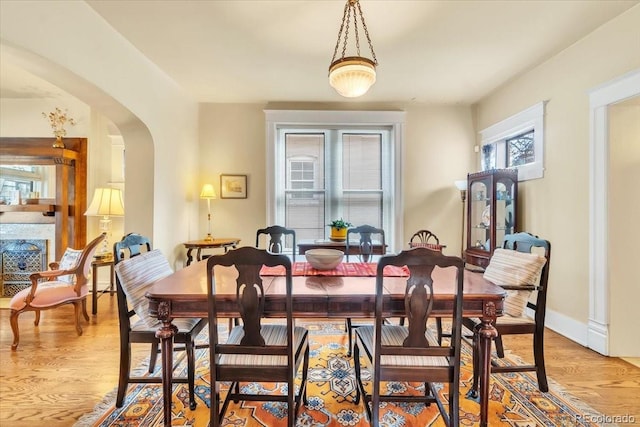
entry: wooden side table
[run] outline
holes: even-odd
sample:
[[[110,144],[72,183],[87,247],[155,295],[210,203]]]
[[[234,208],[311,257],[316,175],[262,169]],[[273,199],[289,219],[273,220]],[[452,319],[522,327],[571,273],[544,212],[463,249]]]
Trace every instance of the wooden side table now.
[[[196,248],[196,261],[199,261],[203,259],[202,252],[203,249],[224,248],[225,253],[231,248],[235,249],[240,242],[240,238],[218,238],[211,240],[197,240],[184,243],[184,245],[187,250],[187,261],[186,266],[190,265],[193,260],[192,251]],[[203,258],[207,258],[206,254]]]
[[[112,258],[98,259],[93,260],[91,264],[92,268],[92,314],[95,315],[97,314],[97,300],[99,296],[97,287],[98,279],[98,270],[100,267],[109,266],[110,268],[110,287],[100,292],[100,296],[108,290],[112,296],[114,292],[114,259]]]

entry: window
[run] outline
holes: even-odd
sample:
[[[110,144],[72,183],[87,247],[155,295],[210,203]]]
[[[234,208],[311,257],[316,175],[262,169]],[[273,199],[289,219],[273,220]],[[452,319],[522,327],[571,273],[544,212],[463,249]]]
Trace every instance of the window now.
[[[387,241],[392,251],[394,236],[401,235],[400,213],[399,168],[401,124],[395,122],[400,118],[404,119],[404,113],[396,112],[390,114],[394,121],[376,119],[384,112],[369,112],[267,111],[269,149],[268,186],[268,223],[282,225],[295,230],[298,241],[313,239],[327,239],[329,234],[328,222],[341,217],[355,225],[369,224],[384,229]],[[292,121],[289,114],[298,119]],[[368,120],[362,120],[370,113]]]
[[[513,116],[482,131],[481,169],[486,170],[497,168],[517,168],[519,181],[543,177],[544,166],[543,161],[544,109],[545,102],[541,102]]]

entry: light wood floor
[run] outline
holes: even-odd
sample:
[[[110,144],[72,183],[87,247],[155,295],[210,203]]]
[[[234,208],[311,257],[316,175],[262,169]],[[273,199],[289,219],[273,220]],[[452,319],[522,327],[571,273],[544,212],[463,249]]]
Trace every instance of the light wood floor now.
[[[69,319],[73,312],[71,305],[43,312],[39,328],[33,326],[34,313],[23,314],[20,318],[21,341],[17,351],[10,351],[12,336],[9,324],[9,310],[0,309],[0,425],[17,427],[43,425],[49,427],[70,426],[83,414],[92,411],[95,404],[117,385],[119,345],[116,298],[105,295],[99,299],[98,316],[91,316],[89,323],[84,323],[84,336],[77,336],[73,324]],[[548,330],[546,337],[546,354],[548,375],[572,394],[602,413],[609,415],[633,415],[640,424],[640,369],[620,359],[604,357]],[[504,345],[526,360],[531,360],[530,343],[523,338],[507,338]],[[134,366],[149,354],[146,345],[134,348]]]

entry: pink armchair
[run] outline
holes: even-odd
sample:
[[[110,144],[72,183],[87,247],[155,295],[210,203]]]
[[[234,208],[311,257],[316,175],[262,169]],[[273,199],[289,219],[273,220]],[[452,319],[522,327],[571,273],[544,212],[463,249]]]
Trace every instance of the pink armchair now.
[[[103,233],[91,242],[82,250],[67,249],[60,262],[50,263],[52,270],[33,273],[30,277],[32,283],[30,287],[23,290],[14,295],[10,302],[11,315],[10,322],[14,337],[11,348],[16,351],[19,341],[18,315],[27,311],[35,311],[35,327],[39,324],[41,310],[48,310],[66,304],[73,304],[75,309],[75,322],[78,335],[83,333],[80,323],[81,311],[86,320],[90,320],[86,309],[86,300],[88,292],[88,280],[92,258],[98,246],[107,235]]]

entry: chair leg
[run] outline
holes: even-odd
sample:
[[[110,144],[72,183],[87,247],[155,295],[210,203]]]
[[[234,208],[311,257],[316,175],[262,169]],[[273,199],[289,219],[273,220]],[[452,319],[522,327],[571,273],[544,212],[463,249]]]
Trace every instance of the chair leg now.
[[[544,358],[544,336],[542,331],[539,333],[534,333],[534,360],[536,368],[536,373],[539,387],[540,391],[544,392],[548,392],[548,383],[546,373],[545,363]]]
[[[499,335],[494,339],[496,350],[497,356],[500,358],[504,358],[504,348],[501,336]]]
[[[190,337],[185,344],[185,350],[187,354],[188,372],[187,371],[188,379],[189,403],[190,410],[195,410],[197,405],[195,399],[194,387],[195,377],[195,358],[194,349],[195,345],[193,337]]]
[[[80,323],[80,319],[82,307],[82,303],[78,301],[74,301],[76,302],[73,302],[75,318],[75,322],[76,330],[79,336],[83,335],[83,331]]]
[[[158,350],[159,344],[158,340],[157,341],[153,343],[152,342],[150,351],[149,368],[149,373],[153,373],[155,369],[159,352]]]
[[[119,377],[117,395],[115,406],[119,408],[122,407],[129,380],[130,373],[131,353],[130,345],[128,341],[128,336],[121,337],[120,354],[120,362]]]
[[[11,350],[15,351],[16,350],[19,343],[19,336],[18,317],[21,312],[15,310],[11,310],[10,320],[10,324],[12,329],[14,340],[13,338],[13,342],[11,346]]]
[[[87,322],[88,320],[89,322],[90,318],[87,311],[87,300],[85,297],[82,301],[82,312],[84,317]]]
[[[35,310],[35,315],[34,326],[38,326],[40,321],[40,318],[41,310]]]
[[[466,395],[467,398],[478,401],[479,399],[479,369],[480,357],[478,333],[480,327],[479,323],[474,329],[473,333],[472,344],[472,354],[473,376],[472,386],[469,390]]]
[[[351,357],[352,353],[353,344],[352,339],[352,325],[351,318],[346,318],[345,321],[345,327],[348,337],[348,342],[347,357]]]
[[[302,395],[302,402],[306,405],[308,405],[307,386],[307,376],[309,364],[309,347],[307,346],[304,356],[303,363],[303,368],[301,384],[302,390],[301,389]],[[297,407],[295,414],[298,414]],[[297,400],[300,401],[300,398]]]
[[[443,330],[442,329],[442,319],[438,317],[438,318],[434,319],[436,320],[437,340],[439,345],[442,345]]]

